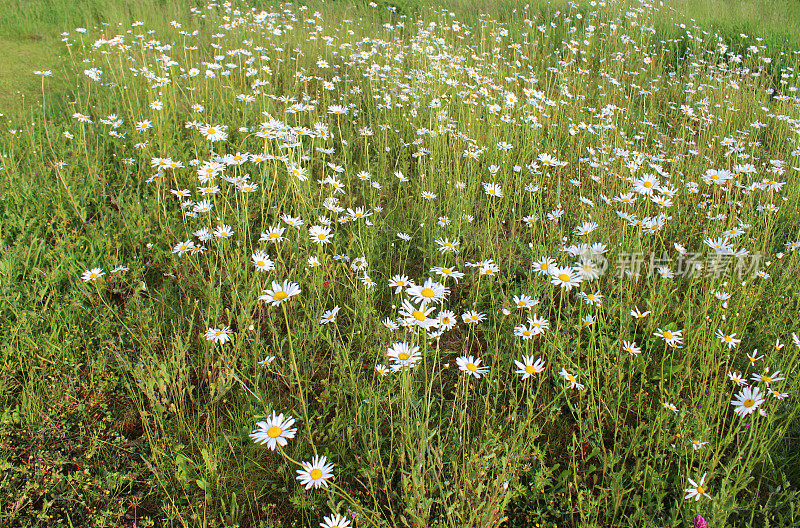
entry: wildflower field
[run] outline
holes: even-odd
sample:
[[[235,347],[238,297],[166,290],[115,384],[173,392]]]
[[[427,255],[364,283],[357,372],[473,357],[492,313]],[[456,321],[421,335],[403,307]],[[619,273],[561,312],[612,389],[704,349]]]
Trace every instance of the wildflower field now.
[[[51,36],[27,39],[7,36],[0,81],[20,92],[1,95],[0,172],[0,526],[257,527],[800,527],[800,386],[800,50],[799,7],[772,1],[786,18],[745,17],[734,2],[512,2],[312,1],[294,4],[163,0],[92,2],[31,0],[4,7],[29,34],[56,10],[63,24]]]

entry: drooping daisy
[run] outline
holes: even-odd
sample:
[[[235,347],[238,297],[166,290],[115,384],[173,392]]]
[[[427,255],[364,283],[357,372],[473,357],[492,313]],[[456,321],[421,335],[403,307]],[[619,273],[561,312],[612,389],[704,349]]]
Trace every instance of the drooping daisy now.
[[[387,355],[393,364],[392,368],[397,371],[407,368],[412,368],[417,362],[421,360],[421,356],[419,353],[420,347],[416,346],[412,346],[405,342],[394,342],[387,350]]]
[[[366,286],[370,290],[375,288],[376,284],[366,272],[365,272],[361,278],[360,280],[362,284]]]
[[[300,288],[298,284],[285,280],[284,280],[282,285],[272,280],[272,289],[263,290],[263,295],[259,296],[258,299],[272,304],[272,306],[277,306],[281,304],[281,302],[289,300],[293,297],[300,294],[302,290]]]
[[[458,253],[459,249],[460,241],[456,240],[450,241],[449,238],[439,238],[434,241],[438,247],[438,251],[442,253]]]
[[[462,313],[462,319],[465,324],[475,324],[482,321],[486,319],[486,315],[480,312],[474,310],[470,310]]]
[[[537,330],[537,334],[546,331],[549,327],[549,322],[546,318],[540,317],[534,313],[528,318],[528,322],[531,327]]]
[[[478,263],[478,270],[480,275],[486,275],[492,277],[496,275],[500,270],[499,266],[490,259],[488,259]]]
[[[404,318],[405,326],[418,326],[427,330],[438,325],[438,319],[429,317],[435,309],[434,307],[426,308],[426,306],[422,305],[418,308],[413,305],[409,300],[404,299],[401,305],[399,312],[400,316]]]
[[[338,514],[333,515],[324,517],[324,521],[320,525],[321,528],[350,528],[351,524],[349,520]]]
[[[272,226],[265,232],[260,235],[259,241],[263,241],[276,243],[284,241],[286,239],[283,235],[286,229],[285,227],[279,226]]]
[[[770,394],[774,397],[781,400],[785,399],[789,397],[789,393],[782,393],[779,391],[768,387],[767,392]]]
[[[333,475],[334,464],[327,463],[327,458],[324,456],[315,455],[310,462],[301,462],[301,469],[297,470],[298,476],[296,477],[305,488],[307,490],[313,488],[328,487],[328,479],[330,479]]]
[[[215,328],[209,327],[204,335],[206,340],[218,343],[223,344],[230,341],[232,332],[230,326],[224,326],[221,328]]]
[[[227,238],[231,237],[234,233],[229,225],[219,225],[214,231],[214,236],[218,238]]]
[[[333,309],[325,311],[322,315],[320,319],[320,324],[324,324],[323,325],[336,322],[336,317],[340,308],[337,304]]]
[[[409,287],[414,285],[413,281],[412,281],[405,275],[395,275],[391,277],[388,283],[389,287],[395,288],[394,294],[399,294],[404,288]]]
[[[461,356],[455,359],[460,370],[464,372],[469,376],[473,376],[477,379],[488,372],[488,367],[481,367],[481,358],[475,358],[471,355],[469,356]]]
[[[746,387],[733,397],[736,398],[730,402],[735,407],[734,412],[743,417],[755,411],[765,400],[760,391],[759,387]]]
[[[501,198],[504,196],[500,185],[495,183],[489,183],[483,182],[482,184],[484,188],[485,193],[490,196],[497,198]]]
[[[520,337],[524,340],[528,340],[542,332],[536,327],[531,326],[519,325],[514,328],[514,336]]]
[[[519,309],[529,309],[539,304],[539,301],[534,299],[527,295],[524,294],[520,295],[514,295],[513,300],[515,306]]]
[[[271,356],[267,355],[269,356],[265,356],[262,360],[258,362],[259,365],[264,366],[269,366],[276,358],[275,356]]]
[[[637,355],[641,353],[641,348],[637,346],[635,342],[627,341],[623,341],[622,348],[623,351],[627,352],[631,355]]]
[[[720,343],[726,344],[731,349],[738,345],[741,341],[741,339],[735,339],[735,333],[728,335],[724,333],[718,328],[716,331],[716,337],[722,342]]]
[[[657,331],[652,335],[662,338],[667,344],[672,346],[681,344],[683,339],[682,331],[678,330],[671,331],[667,330],[662,330],[661,328],[657,328]]]
[[[295,228],[299,229],[303,224],[303,220],[298,217],[293,217],[283,213],[280,217],[282,221],[283,221],[288,225]]]
[[[577,382],[577,377],[569,372],[563,367],[559,373],[564,379],[570,382],[570,388],[576,388],[579,390],[584,390],[584,385]]]
[[[747,385],[747,381],[742,377],[742,375],[736,372],[728,372],[728,376],[730,380],[731,381],[735,384],[739,386],[745,386]]]
[[[584,299],[584,302],[588,305],[592,306],[601,304],[603,296],[599,291],[593,293],[579,292],[579,296]]]
[[[756,382],[762,382],[768,385],[773,382],[780,381],[784,380],[784,377],[780,377],[781,371],[776,371],[772,374],[767,373],[759,374],[753,373],[750,379]]]
[[[747,355],[748,360],[750,361],[751,365],[755,365],[755,362],[759,360],[764,358],[764,355],[758,356],[758,350],[754,349],[752,353]]]
[[[215,126],[213,125],[204,125],[199,128],[199,132],[208,140],[214,142],[224,140],[229,136],[226,131],[227,127],[220,125]]]
[[[178,255],[179,257],[184,255],[185,253],[190,251],[195,245],[192,240],[188,240],[183,242],[180,242],[173,248],[172,253]]]
[[[267,420],[256,423],[257,429],[253,430],[249,435],[257,444],[266,444],[269,449],[275,450],[277,446],[285,447],[288,443],[288,439],[293,439],[298,429],[292,427],[296,420],[289,415],[285,416],[281,413],[277,415],[274,410],[271,415]]]
[[[543,371],[545,367],[544,361],[540,358],[534,360],[534,356],[523,356],[523,360],[522,362],[515,360],[513,361],[517,367],[516,374],[519,374],[523,377],[520,379],[524,380],[534,375]]]
[[[464,273],[458,271],[453,268],[447,267],[441,267],[433,266],[430,271],[439,275],[446,278],[449,277],[454,279],[457,284],[459,280],[464,277]]]
[[[100,278],[104,275],[102,268],[93,268],[83,272],[81,277],[83,281],[88,282],[96,280]]]
[[[711,497],[704,486],[704,482],[707,474],[704,473],[698,483],[691,479],[687,479],[691,487],[683,490],[686,494],[685,499],[690,499],[694,498],[695,501],[699,501],[699,500],[703,495],[711,500]]]

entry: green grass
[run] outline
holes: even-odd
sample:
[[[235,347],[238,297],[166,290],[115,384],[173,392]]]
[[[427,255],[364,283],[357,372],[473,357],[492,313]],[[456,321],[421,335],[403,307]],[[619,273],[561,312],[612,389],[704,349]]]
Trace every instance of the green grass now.
[[[243,2],[239,13],[202,7],[203,19],[179,1],[39,2],[3,3],[0,109],[7,116],[0,137],[0,524],[18,526],[316,526],[334,512],[355,520],[355,526],[568,526],[688,526],[699,513],[713,526],[797,526],[800,472],[797,390],[800,252],[790,249],[800,237],[800,183],[794,119],[800,118],[796,96],[798,7],[789,2],[666,2],[655,11],[634,1],[596,8],[584,2],[489,3],[480,7],[453,1],[440,13],[419,2],[398,2],[396,13],[364,2],[308,3],[308,10],[252,2],[279,19],[281,31],[258,29]],[[422,330],[386,329],[410,294],[386,285],[398,273],[420,284],[432,277],[450,288],[439,308],[453,311],[458,324],[430,340]],[[172,190],[187,189],[200,201],[196,169],[188,162],[241,151],[287,157],[229,166],[224,173],[259,185],[249,194],[217,175],[212,211],[188,218]],[[681,275],[677,242],[710,265],[713,253],[703,241],[735,227],[746,231],[730,243],[763,259],[743,277]],[[568,291],[530,268],[543,255],[571,266],[562,245],[606,243],[608,271]],[[766,373],[766,367],[788,378],[770,385],[791,395],[785,401],[768,396],[762,415],[736,416],[730,403],[738,392],[727,373]],[[274,411],[295,417],[297,432],[283,450],[270,451],[247,435]],[[757,174],[739,173],[735,180],[786,182],[780,191],[705,184],[701,178],[709,168],[727,169],[753,162]],[[319,453],[335,464],[328,488],[306,490],[296,481],[297,464]],[[678,276],[632,278],[619,272],[628,254],[663,258]],[[421,348],[416,367],[380,377],[375,364],[392,364],[386,348],[400,341]],[[255,136],[269,115],[298,128],[324,123],[332,136]],[[660,206],[631,190],[646,173],[655,174],[675,204]],[[285,279],[300,284],[301,294],[275,307],[257,298]],[[647,231],[619,218],[618,208],[642,218],[668,214],[662,229]],[[229,126],[227,140],[211,143],[188,119]],[[515,335],[533,313],[549,321],[548,330],[528,340]],[[321,247],[308,238],[322,214],[331,220],[332,242]],[[513,371],[525,354],[543,359],[543,369],[524,381]],[[455,365],[464,356],[481,357],[486,375],[472,379]],[[169,68],[170,83],[154,87],[142,68],[160,74],[164,53],[179,64]],[[684,489],[704,474],[710,499],[684,500]],[[195,230],[229,224],[235,235],[201,242]],[[329,197],[371,216],[339,223],[346,211],[331,212]],[[235,63],[230,75],[205,79],[205,63]],[[209,328],[231,327],[233,341],[216,344],[203,336]],[[655,332],[683,330],[683,348],[669,348]],[[255,251],[265,251],[276,269],[262,273],[251,262]],[[722,61],[715,30],[743,63]],[[288,228],[279,244],[258,240],[276,224]],[[205,253],[177,255],[173,247],[191,238]],[[464,272],[459,282],[430,272],[434,265]],[[539,154],[549,154],[568,165],[531,167]],[[185,166],[158,171],[150,160],[168,157]],[[500,271],[486,275],[470,264],[491,258]],[[769,65],[746,52],[750,44],[764,44]],[[125,34],[126,49],[92,42]],[[518,294],[540,301],[529,311],[514,306]],[[314,107],[291,114],[283,95]],[[441,238],[459,242],[459,253],[440,252]],[[477,325],[461,321],[468,309],[487,316]],[[610,201],[628,191],[639,197],[632,206]],[[317,182],[328,175],[340,179],[347,192]],[[715,335],[718,330],[742,340],[731,349]],[[504,197],[490,197],[483,188],[489,182],[500,184]],[[729,73],[738,65],[762,72],[756,77]],[[303,219],[302,229],[288,226],[279,213]],[[319,322],[333,306],[341,307],[333,324]],[[335,104],[350,104],[346,117],[327,112]],[[318,24],[333,43],[309,38]],[[98,281],[81,278],[95,266],[105,271]],[[577,376],[579,391],[559,374],[562,368]],[[307,181],[291,174],[293,164],[309,170]],[[598,224],[584,236],[573,231],[586,221]],[[642,353],[626,353],[622,341],[635,341]],[[506,90],[518,97],[515,105],[502,108]],[[104,71],[99,82],[83,73],[93,67]],[[629,316],[634,307],[652,312],[640,320]],[[603,303],[591,306],[586,296],[598,292]],[[30,71],[48,69],[55,75],[43,79]],[[180,76],[192,66],[201,69],[197,77]],[[251,104],[236,99],[239,94],[256,94]],[[462,155],[485,146],[475,161]],[[565,49],[571,39],[584,55]],[[378,186],[358,178],[364,170]],[[429,31],[417,35],[416,19]]]

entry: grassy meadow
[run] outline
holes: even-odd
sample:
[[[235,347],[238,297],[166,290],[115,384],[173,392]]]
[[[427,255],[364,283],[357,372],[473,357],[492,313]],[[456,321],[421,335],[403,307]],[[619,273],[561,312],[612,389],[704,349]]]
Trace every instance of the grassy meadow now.
[[[13,0],[0,7],[0,410],[0,526],[257,527],[575,527],[800,527],[800,381],[800,5],[790,1],[530,2],[267,2]]]

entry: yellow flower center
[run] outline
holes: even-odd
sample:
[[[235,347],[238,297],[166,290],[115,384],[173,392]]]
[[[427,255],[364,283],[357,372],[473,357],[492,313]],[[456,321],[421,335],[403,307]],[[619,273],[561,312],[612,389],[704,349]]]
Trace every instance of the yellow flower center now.
[[[648,188],[652,187],[653,183],[649,181],[647,181],[643,183],[644,187]]]
[[[671,332],[667,331],[666,331],[662,334],[665,339],[673,339],[673,335]]]
[[[257,266],[262,267],[263,267],[267,264],[262,260],[260,260],[257,262]]]
[[[274,292],[273,298],[274,300],[281,301],[288,297],[287,293],[283,291],[279,291],[275,293]]]
[[[442,271],[442,273],[449,275],[452,274],[452,270],[449,268],[443,268]]]
[[[423,312],[419,310],[415,310],[412,314],[413,317],[418,321],[424,321],[426,317],[424,313]]]
[[[277,426],[271,426],[267,431],[267,435],[271,438],[276,438],[280,436],[282,432],[281,428]]]
[[[427,298],[431,298],[435,296],[435,292],[430,288],[425,288],[421,290],[421,294],[422,296]]]
[[[535,373],[535,370],[533,366],[532,365],[528,365],[524,369],[526,373],[531,374]]]
[[[322,233],[321,232],[318,236],[318,239],[321,240],[325,240],[326,238],[326,234]]]
[[[755,400],[751,398],[747,398],[749,399],[744,400],[743,405],[744,407],[748,408],[752,407],[755,403]]]
[[[466,366],[467,370],[474,372],[477,370],[477,366],[473,363],[468,363]]]
[[[316,480],[320,479],[322,475],[322,471],[320,469],[316,468],[309,473],[310,478]]]
[[[558,274],[558,279],[563,282],[568,282],[570,277],[569,276],[568,274],[563,273],[559,275]]]
[[[520,307],[524,307],[526,303],[523,301],[518,301],[517,304]]]
[[[409,359],[410,357],[410,355],[409,354],[405,352],[400,352],[402,353],[398,354],[398,359],[405,361]]]
[[[768,383],[772,381],[772,379],[771,377],[766,375],[762,375],[761,377],[761,381],[764,382]]]
[[[701,486],[698,486],[697,489],[698,494],[703,494],[707,491]]]
[[[207,131],[207,132],[209,135],[216,134],[216,129],[212,128],[209,128]]]
[[[281,236],[277,233],[273,233],[275,232],[269,234],[269,236],[270,239],[275,239],[280,237]]]
[[[526,329],[522,332],[523,336],[527,336],[525,337],[532,335],[532,333],[531,331]]]
[[[568,373],[567,378],[570,382],[576,382],[577,380],[575,376]]]

